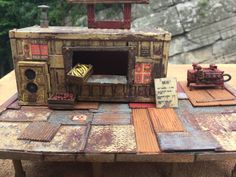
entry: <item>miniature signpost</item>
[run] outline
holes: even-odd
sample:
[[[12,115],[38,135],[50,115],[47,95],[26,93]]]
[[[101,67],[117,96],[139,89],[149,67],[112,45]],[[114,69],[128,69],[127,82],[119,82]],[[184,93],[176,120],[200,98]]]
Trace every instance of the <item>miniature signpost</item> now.
[[[178,103],[177,88],[177,83],[176,78],[161,78],[159,79],[154,79],[155,87],[156,103],[156,107],[159,108],[165,108],[174,107],[178,107]]]

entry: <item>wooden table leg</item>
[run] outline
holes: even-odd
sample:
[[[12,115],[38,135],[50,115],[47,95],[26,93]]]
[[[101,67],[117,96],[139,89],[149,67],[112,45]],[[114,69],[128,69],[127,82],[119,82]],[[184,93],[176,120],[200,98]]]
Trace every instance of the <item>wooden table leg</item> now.
[[[15,177],[25,177],[25,173],[22,166],[21,160],[12,160],[14,166],[15,172]]]
[[[96,162],[97,163],[92,163],[92,171],[93,177],[102,177],[102,163],[98,163]]]
[[[236,165],[235,163],[234,169],[232,171],[231,177],[236,177]]]

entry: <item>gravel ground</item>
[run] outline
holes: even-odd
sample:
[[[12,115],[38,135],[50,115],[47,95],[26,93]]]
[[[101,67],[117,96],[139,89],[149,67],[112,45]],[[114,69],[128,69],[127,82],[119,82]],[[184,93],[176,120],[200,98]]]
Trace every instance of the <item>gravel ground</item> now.
[[[103,168],[104,172],[103,177],[161,177],[159,173],[161,171],[165,171],[167,175],[163,176],[162,177],[231,177],[231,171],[236,161],[228,161],[226,162],[205,162],[190,164],[174,164],[176,165],[157,163],[117,163],[105,164]],[[91,177],[91,167],[89,163],[75,163],[43,162],[35,162],[23,161],[23,166],[25,170],[28,177]],[[0,177],[14,177],[14,171],[13,166],[10,160],[0,160]]]

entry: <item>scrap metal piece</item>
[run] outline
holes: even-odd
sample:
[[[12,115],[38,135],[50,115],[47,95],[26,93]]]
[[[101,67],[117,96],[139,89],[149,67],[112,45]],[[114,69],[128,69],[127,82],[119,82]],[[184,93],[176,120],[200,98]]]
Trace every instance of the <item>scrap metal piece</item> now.
[[[136,144],[134,131],[134,127],[131,125],[116,125],[112,126],[92,126],[88,140],[85,150],[85,152],[90,153],[132,153],[136,152]]]
[[[7,110],[2,113],[2,115],[0,115],[0,121],[11,122],[21,122],[38,121],[47,121],[47,120],[50,115],[52,111],[48,109],[42,108],[33,109],[29,108],[30,109],[26,108],[28,109],[12,110]]]
[[[211,150],[215,150],[220,148],[221,147],[217,141],[212,136],[212,135],[207,132],[194,131],[192,132],[185,132],[165,133],[160,133],[156,134],[158,135],[159,144],[162,151],[192,151]]]
[[[26,127],[26,128],[21,134],[18,138],[20,140],[28,140],[35,141],[50,142],[57,132],[60,127],[60,124],[54,124],[47,122],[33,122]]]

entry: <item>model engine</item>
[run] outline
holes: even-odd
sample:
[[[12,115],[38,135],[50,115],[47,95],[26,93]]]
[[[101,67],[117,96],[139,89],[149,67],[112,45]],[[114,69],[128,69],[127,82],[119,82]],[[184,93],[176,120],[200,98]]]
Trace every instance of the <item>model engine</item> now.
[[[211,87],[219,87],[224,88],[224,82],[231,80],[231,76],[228,74],[224,74],[224,71],[219,70],[215,64],[210,64],[208,68],[204,68],[199,65],[194,63],[192,66],[193,66],[193,69],[189,69],[187,72],[187,86],[190,87],[190,91],[192,88]],[[224,80],[224,77],[226,77],[228,78]]]

